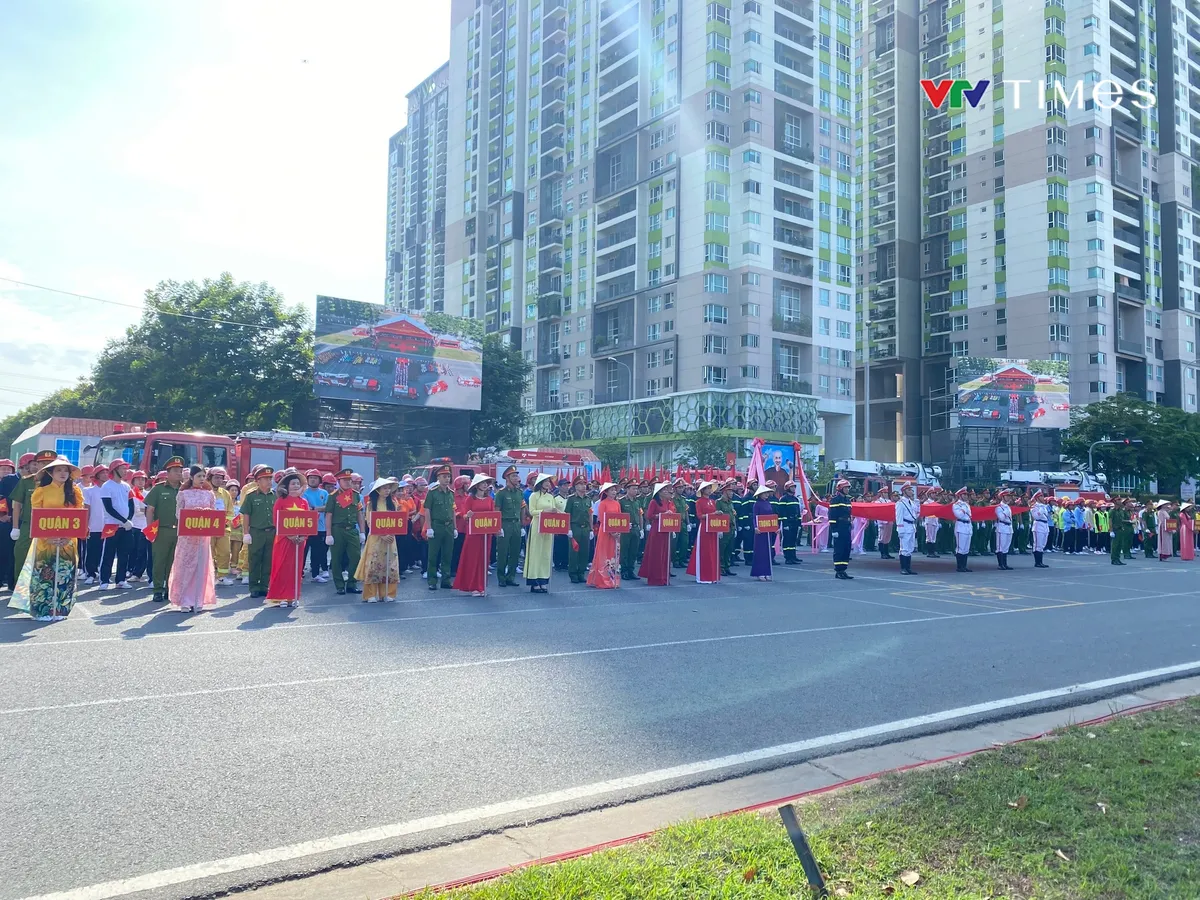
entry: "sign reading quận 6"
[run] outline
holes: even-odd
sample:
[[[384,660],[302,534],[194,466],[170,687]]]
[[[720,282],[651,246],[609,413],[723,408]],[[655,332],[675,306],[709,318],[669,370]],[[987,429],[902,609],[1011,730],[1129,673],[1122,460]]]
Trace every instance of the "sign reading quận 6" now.
[[[494,535],[500,531],[502,522],[500,511],[470,511],[468,519],[468,534],[479,534]]]
[[[31,512],[31,520],[30,537],[37,539],[56,539],[87,538],[89,533],[87,511],[83,509],[41,509],[33,508]]]
[[[401,511],[378,510],[371,513],[369,523],[371,533],[383,536],[403,535],[408,533],[408,522],[406,516]]]
[[[556,512],[542,512],[540,517],[539,526],[539,532],[549,534],[567,534],[569,531],[570,521],[569,517],[566,513]]]
[[[681,531],[682,527],[682,520],[680,515],[676,513],[663,513],[659,515],[659,530],[663,532],[672,533],[677,533]]]
[[[225,534],[226,528],[226,515],[224,511],[216,510],[193,509],[180,511],[178,518],[178,536],[205,537],[219,537]]]
[[[630,532],[631,527],[631,523],[629,514],[625,513],[607,513],[603,520],[603,530],[609,533],[618,533],[622,534]]]
[[[276,527],[278,536],[307,536],[317,534],[318,511],[312,510],[281,510],[276,515]]]

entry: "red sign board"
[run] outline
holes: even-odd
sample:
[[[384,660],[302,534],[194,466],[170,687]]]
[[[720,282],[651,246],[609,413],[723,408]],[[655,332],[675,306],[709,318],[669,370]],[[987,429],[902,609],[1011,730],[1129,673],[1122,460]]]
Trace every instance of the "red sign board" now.
[[[276,514],[276,527],[278,536],[306,536],[318,534],[318,511],[312,510],[283,510]]]
[[[31,522],[30,537],[37,539],[58,539],[85,538],[89,537],[88,520],[88,512],[82,508],[77,510],[69,508],[49,509],[32,508],[31,513]]]
[[[568,514],[557,512],[542,512],[540,518],[539,527],[540,533],[553,534],[565,534],[569,533],[570,520]]]
[[[672,533],[677,533],[681,531],[682,527],[682,521],[681,516],[677,513],[663,513],[659,515],[659,530],[663,532]]]
[[[629,514],[625,513],[607,513],[603,521],[603,530],[609,533],[629,533],[631,529],[631,523]]]
[[[721,513],[710,514],[705,517],[707,530],[711,532],[726,533],[731,530],[731,523],[729,515]]]
[[[181,511],[178,517],[178,536],[207,537],[219,537],[225,534],[226,528],[226,513],[221,510],[191,509]]]
[[[369,523],[371,533],[382,536],[404,535],[408,533],[408,521],[404,514],[399,511],[378,510],[371,513]]]
[[[495,510],[489,511],[470,511],[468,522],[468,534],[496,535],[501,530],[502,524],[501,512]]]
[[[778,515],[770,514],[772,515],[762,515],[756,516],[756,527],[759,532],[779,532],[779,519]]]

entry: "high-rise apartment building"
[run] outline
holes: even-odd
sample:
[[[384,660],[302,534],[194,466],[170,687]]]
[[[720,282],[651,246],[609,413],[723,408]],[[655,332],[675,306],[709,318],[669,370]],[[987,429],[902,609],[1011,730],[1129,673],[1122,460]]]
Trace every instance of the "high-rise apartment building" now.
[[[1031,468],[1056,462],[1055,447],[1042,440],[1033,456],[1019,437],[973,434],[965,441],[953,425],[953,359],[969,356],[1067,360],[1070,365],[1072,403],[1082,404],[1123,392],[1196,411],[1196,289],[1200,286],[1193,192],[1194,129],[1200,125],[1200,24],[1195,3],[1131,6],[1122,0],[1096,4],[1049,0],[1039,16],[1001,1],[927,3],[869,2],[862,61],[869,76],[866,92],[868,257],[859,308],[870,323],[858,378],[871,372],[871,456],[946,462],[965,446],[966,476],[985,452],[1002,467]],[[992,82],[977,105],[945,103],[938,109],[916,89],[918,77]],[[920,322],[920,345],[905,325]],[[1152,107],[1141,92],[1149,87],[1158,100]],[[919,160],[919,188],[913,183],[913,160]],[[910,69],[919,50],[920,76]]]
[[[853,82],[856,23],[853,7],[830,0],[717,0],[707,3],[672,0],[453,0],[449,98],[449,169],[446,236],[446,310],[483,319],[486,331],[504,333],[537,368],[526,404],[532,415],[525,439],[531,443],[590,444],[631,435],[640,460],[670,458],[693,430],[709,425],[736,436],[800,441],[834,456],[849,455],[853,445],[856,149]]]
[[[407,95],[407,120],[405,128],[389,139],[385,306],[395,309],[443,311],[445,297],[446,221],[449,115],[449,88],[450,65],[445,64]]]

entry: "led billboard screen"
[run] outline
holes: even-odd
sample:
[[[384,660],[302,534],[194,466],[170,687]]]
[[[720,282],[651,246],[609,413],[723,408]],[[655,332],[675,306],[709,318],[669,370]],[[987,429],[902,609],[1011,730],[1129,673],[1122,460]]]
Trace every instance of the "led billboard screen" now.
[[[955,372],[958,385],[958,423],[964,427],[1065,429],[1070,423],[1069,372],[1068,362],[1059,361],[967,357],[956,360]]]

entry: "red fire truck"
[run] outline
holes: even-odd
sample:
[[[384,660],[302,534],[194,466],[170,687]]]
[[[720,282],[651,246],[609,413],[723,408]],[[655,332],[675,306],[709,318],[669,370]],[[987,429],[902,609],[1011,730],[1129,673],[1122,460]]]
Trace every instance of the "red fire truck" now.
[[[122,431],[105,437],[94,447],[96,464],[109,464],[118,459],[125,459],[134,469],[142,469],[152,476],[162,469],[169,458],[180,455],[188,465],[222,466],[240,483],[244,483],[253,465],[266,464],[278,470],[290,466],[303,471],[312,468],[325,472],[335,472],[348,466],[361,475],[368,485],[376,476],[376,452],[373,444],[330,439],[321,433],[282,431],[250,431],[231,436],[191,432],[158,431],[156,422],[147,422],[144,431]]]

